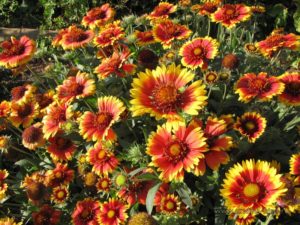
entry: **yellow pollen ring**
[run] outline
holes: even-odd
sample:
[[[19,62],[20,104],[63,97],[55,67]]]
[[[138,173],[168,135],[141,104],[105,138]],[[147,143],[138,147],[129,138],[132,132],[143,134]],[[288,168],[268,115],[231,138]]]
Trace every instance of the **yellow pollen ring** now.
[[[108,182],[105,180],[101,182],[101,187],[103,188],[107,188],[108,186]]]
[[[199,55],[202,53],[202,49],[200,48],[195,48],[193,51],[194,55],[198,56]]]
[[[58,192],[57,195],[58,198],[61,199],[65,197],[65,192],[62,190]]]
[[[227,9],[225,12],[226,15],[232,15],[234,12],[234,10],[232,9]]]
[[[255,122],[249,121],[248,122],[247,121],[245,125],[248,130],[252,130],[256,127],[254,123]]]
[[[108,218],[113,218],[115,215],[115,211],[113,210],[109,210],[107,214]]]
[[[260,189],[258,185],[254,183],[250,183],[248,184],[244,187],[243,192],[246,197],[254,197],[258,195],[260,191]]]
[[[176,144],[172,144],[169,148],[170,154],[174,156],[178,156],[180,154],[181,150],[181,146],[179,144],[175,143]]]
[[[103,159],[105,157],[106,153],[104,150],[100,150],[98,154],[97,153],[98,159]]]

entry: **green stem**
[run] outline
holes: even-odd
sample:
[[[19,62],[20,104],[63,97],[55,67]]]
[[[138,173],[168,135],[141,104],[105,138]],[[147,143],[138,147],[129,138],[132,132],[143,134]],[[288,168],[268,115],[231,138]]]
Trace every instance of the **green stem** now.
[[[271,214],[266,218],[266,222],[265,220],[264,225],[268,225],[273,219],[273,215]]]
[[[224,84],[224,92],[222,98],[223,102],[225,100],[227,93],[227,84]]]
[[[34,158],[33,155],[30,154],[14,146],[10,146],[11,148],[21,153],[31,157]]]
[[[208,22],[208,27],[207,36],[210,36],[211,24],[210,18],[208,17],[207,16]]]

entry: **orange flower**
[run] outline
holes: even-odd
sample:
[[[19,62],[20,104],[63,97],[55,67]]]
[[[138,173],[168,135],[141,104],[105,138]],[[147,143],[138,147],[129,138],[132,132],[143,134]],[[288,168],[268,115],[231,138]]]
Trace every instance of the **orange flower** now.
[[[242,135],[247,137],[249,142],[253,143],[264,133],[266,126],[266,119],[259,114],[260,113],[252,112],[246,112],[240,117],[238,117],[236,122],[234,125],[234,129],[238,130]]]
[[[90,198],[86,198],[86,199],[77,202],[76,206],[72,214],[72,221],[74,225],[99,225],[98,221],[97,223],[97,218],[100,212],[100,203],[96,200],[94,200]]]
[[[72,140],[64,137],[59,134],[58,134],[53,137],[49,138],[49,142],[50,144],[47,148],[47,150],[50,154],[52,158],[56,161],[64,161],[71,160],[74,153],[76,149],[76,147]]]
[[[88,151],[88,159],[89,163],[93,166],[92,170],[97,174],[100,176],[103,175],[108,176],[108,174],[113,172],[117,167],[119,163],[118,159],[116,157],[112,151],[108,149],[99,142],[97,143],[96,143],[94,147],[90,148]]]
[[[5,118],[9,115],[11,106],[11,103],[7,101],[6,102],[5,100],[1,102],[0,105],[0,118]]]
[[[52,41],[52,45],[55,47],[57,47],[61,45],[62,39],[64,35],[68,33],[68,28],[64,29],[61,29],[56,35],[53,39]]]
[[[164,18],[168,18],[170,14],[176,11],[177,7],[177,6],[167,2],[160,2],[158,6],[156,6],[152,12],[148,15],[148,17],[150,20]]]
[[[214,22],[220,23],[230,29],[234,27],[237,24],[243,21],[245,21],[249,19],[251,15],[251,8],[242,4],[225,4],[216,11],[211,17]]]
[[[181,203],[178,198],[178,197],[173,194],[167,194],[167,195],[162,197],[159,208],[158,208],[162,213],[169,214],[175,214],[179,212],[180,208],[180,203]]]
[[[14,103],[11,106],[11,113],[9,119],[11,122],[15,127],[19,127],[21,124],[23,127],[27,127],[30,126],[34,119],[38,116],[39,110],[38,104],[37,104],[33,101],[21,105]]]
[[[236,82],[235,87],[236,90],[235,93],[239,94],[239,100],[246,103],[256,98],[261,101],[267,101],[271,100],[273,96],[280,94],[284,91],[284,84],[276,77],[268,77],[268,74],[264,72],[261,72],[257,75],[253,73],[248,73],[243,76]]]
[[[103,79],[113,74],[117,75],[119,77],[125,77],[127,73],[128,74],[132,74],[135,70],[136,66],[127,62],[128,58],[131,54],[129,50],[125,50],[119,53],[115,51],[112,56],[108,58],[103,59],[100,65],[95,68],[94,71],[98,76],[99,79]]]
[[[7,178],[9,174],[7,170],[0,170],[0,202],[4,197],[5,199],[7,188],[8,190],[8,186],[5,182],[6,177]]]
[[[132,105],[131,110],[133,112],[133,116],[139,116],[148,113],[152,116],[155,116],[157,120],[164,118],[171,120],[180,120],[179,112],[181,111],[190,115],[197,115],[200,109],[206,104],[205,87],[200,80],[193,82],[188,86],[187,84],[193,80],[195,75],[190,71],[183,69],[179,66],[173,65],[157,67],[154,71],[147,70],[138,74],[138,77],[133,80],[132,88],[130,92],[133,99],[130,101]]]
[[[108,24],[102,29],[101,30],[98,35],[94,40],[94,44],[98,47],[106,47],[112,45],[113,45],[118,41],[122,39],[123,39],[125,33],[124,32],[122,27],[120,27],[120,21],[115,21],[114,23]]]
[[[62,46],[64,50],[73,50],[75,49],[84,47],[93,39],[94,35],[93,31],[91,30],[89,30],[85,31],[81,29],[76,27],[77,26],[72,25],[65,30],[60,32],[56,38],[53,41],[55,45],[60,45]]]
[[[158,171],[161,171],[159,178],[167,182],[172,180],[179,181],[183,181],[184,175],[184,171],[191,172],[194,168],[198,164],[200,159],[204,157],[203,152],[207,151],[207,148],[203,134],[200,128],[195,128],[190,126],[186,127],[180,126],[176,129],[172,129],[169,127],[164,126],[162,127],[158,127],[157,132],[153,132],[150,136],[148,140],[146,153],[151,156],[152,160],[153,161],[149,164],[158,168]]]
[[[218,8],[219,3],[212,2],[209,2],[205,3],[199,6],[200,7],[196,10],[199,10],[198,14],[203,15],[201,16],[209,15],[213,14]]]
[[[69,167],[65,164],[57,163],[55,168],[52,170],[47,171],[46,182],[47,186],[52,187],[57,187],[63,185],[69,185],[72,181],[74,178],[74,170],[67,168]]]
[[[130,52],[130,50],[127,45],[120,43],[115,43],[117,44],[107,46],[99,49],[97,52],[97,58],[101,59],[108,58],[112,57],[112,56],[115,52],[121,54],[123,52]]]
[[[34,95],[36,91],[36,87],[32,85],[28,84],[28,85],[17,86],[17,87],[12,88],[11,92],[12,100],[13,103],[22,104],[23,104],[33,98]]]
[[[108,3],[106,3],[99,7],[96,7],[87,12],[86,16],[84,16],[82,20],[82,24],[87,27],[87,26],[91,29],[95,29],[96,27],[100,27],[104,25],[110,21],[113,20],[115,13],[114,9],[112,9]]]
[[[108,193],[110,191],[111,187],[111,185],[112,183],[110,178],[106,176],[102,177],[100,177],[97,182],[96,187],[99,193],[100,192],[104,192]]]
[[[9,69],[12,68],[22,65],[26,64],[29,60],[30,61],[34,54],[36,50],[36,47],[35,42],[28,37],[26,36],[22,36],[19,41],[15,37],[11,37],[11,40],[7,40],[2,42],[1,45],[2,51],[0,54],[0,66],[3,66]]]
[[[221,164],[226,164],[229,162],[230,158],[227,152],[233,145],[232,138],[224,133],[228,132],[227,131],[227,125],[225,121],[226,120],[210,117],[208,117],[204,131],[204,137],[207,138],[207,142],[209,151],[204,153],[205,157],[204,159],[200,159],[199,163],[195,169],[194,173],[197,175],[203,175],[206,170],[205,163],[211,170],[218,170]],[[192,126],[197,127],[201,127],[201,121],[194,119],[191,123]]]
[[[235,214],[233,213],[229,215],[229,219],[231,219],[235,221],[235,225],[250,225],[254,223],[256,219],[255,215],[250,213],[249,214],[247,213],[239,214],[241,213]]]
[[[288,34],[284,34],[276,31],[271,33],[272,34],[265,39],[257,43],[257,46],[262,54],[267,57],[273,57],[278,50],[286,48],[292,50],[298,50],[300,45],[300,36],[296,35],[292,33]]]
[[[184,44],[180,49],[179,53],[182,57],[181,61],[183,65],[192,69],[197,69],[195,68],[199,67],[202,69],[207,69],[208,65],[208,60],[214,59],[218,53],[218,48],[219,44],[216,40],[209,37],[205,37],[203,38],[196,38]]]
[[[212,85],[216,83],[218,81],[219,77],[218,73],[215,71],[207,71],[204,75],[204,80],[208,85]]]
[[[49,137],[53,137],[55,136],[57,132],[61,131],[61,128],[64,123],[73,116],[72,107],[73,106],[67,103],[61,103],[53,102],[52,104],[47,107],[47,112],[46,116],[44,116],[42,121],[43,125],[43,128],[44,136],[47,140]]]
[[[283,91],[278,97],[279,100],[287,105],[298,106],[300,105],[300,73],[298,72],[287,72],[285,73],[279,77],[279,79],[283,84],[284,82],[285,87]]]
[[[62,212],[58,210],[55,210],[55,209],[48,205],[43,205],[39,210],[38,212],[33,212],[32,215],[34,225],[45,225],[45,221],[47,221],[47,225],[56,225],[59,223]]]
[[[83,137],[85,139],[89,141],[91,140],[96,141],[102,140],[104,138],[111,138],[114,132],[112,131],[111,127],[115,122],[119,120],[120,116],[125,109],[124,105],[118,98],[111,96],[107,96],[98,98],[98,113],[89,112],[85,112],[79,120],[79,132]]]
[[[290,173],[293,175],[300,176],[300,153],[296,153],[298,154],[293,154],[290,159],[289,163],[290,165]]]
[[[44,145],[45,144],[45,140],[43,136],[43,132],[41,127],[42,125],[41,123],[37,123],[25,129],[22,134],[22,143],[24,146],[25,147],[31,150],[35,150],[35,149]]]
[[[67,187],[65,186],[58,186],[54,188],[53,187],[51,198],[51,200],[57,204],[64,203],[69,196],[69,192]]]
[[[155,42],[152,30],[142,32],[137,30],[134,33],[137,40],[137,44],[140,46],[143,46],[155,43]]]
[[[223,189],[221,189],[221,194],[225,201],[225,205],[231,212],[240,214],[252,212],[253,214],[260,213],[265,213],[269,210],[275,209],[275,205],[277,198],[281,196],[287,190],[283,188],[283,184],[280,179],[281,175],[277,174],[276,169],[270,166],[268,162],[258,160],[257,162],[251,159],[234,165],[226,174],[226,177],[223,182]]]
[[[95,82],[93,79],[89,79],[89,74],[85,73],[79,71],[74,78],[74,76],[69,77],[65,80],[64,80],[63,84],[58,86],[57,89],[57,96],[60,101],[64,102],[71,101],[75,98],[84,98],[90,96],[94,94],[96,89]]]
[[[35,94],[35,100],[36,100],[38,104],[40,109],[40,113],[39,117],[43,117],[46,113],[46,109],[54,100],[54,94],[55,94],[54,90],[51,90],[51,89],[44,93],[39,93]]]
[[[160,42],[163,46],[163,48],[170,48],[173,40],[182,40],[186,39],[190,36],[192,32],[186,26],[178,24],[173,23],[171,20],[162,20],[154,25],[153,30],[153,34],[155,41]]]
[[[98,223],[102,225],[120,225],[125,223],[128,217],[126,211],[128,208],[124,203],[117,199],[113,199],[111,198],[106,202],[102,203],[100,207],[100,212],[98,216]]]

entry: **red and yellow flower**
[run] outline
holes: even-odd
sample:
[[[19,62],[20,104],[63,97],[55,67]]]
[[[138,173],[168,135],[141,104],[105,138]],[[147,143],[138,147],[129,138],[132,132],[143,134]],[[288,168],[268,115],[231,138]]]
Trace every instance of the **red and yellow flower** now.
[[[111,185],[112,183],[110,178],[106,176],[102,176],[104,177],[100,177],[97,182],[96,185],[96,189],[97,187],[98,192],[104,192],[108,193],[110,191],[111,187]]]
[[[154,37],[153,35],[153,31],[151,30],[141,32],[143,31],[140,31],[136,30],[135,33],[134,33],[137,40],[137,44],[140,46],[143,46],[155,43]]]
[[[202,15],[203,16],[208,15],[208,16],[214,13],[218,8],[219,3],[215,2],[207,2],[199,6],[197,10],[198,10],[198,14]]]
[[[66,161],[71,160],[74,153],[76,149],[76,147],[72,140],[64,137],[59,134],[58,134],[53,137],[49,138],[49,143],[50,143],[47,147],[47,151],[49,152],[52,158],[56,161]]]
[[[138,74],[138,77],[133,80],[132,88],[130,92],[133,99],[130,101],[132,105],[131,109],[133,116],[139,116],[148,113],[152,116],[155,116],[157,120],[164,118],[168,120],[180,120],[179,111],[183,112],[190,115],[197,115],[202,108],[206,105],[206,93],[205,86],[203,85],[201,80],[196,81],[187,86],[195,77],[194,73],[186,69],[182,69],[181,66],[177,66],[174,64],[158,67],[154,70],[147,70]]]
[[[43,136],[43,132],[41,127],[42,125],[41,123],[37,123],[25,129],[22,134],[22,143],[24,146],[25,147],[31,150],[35,150],[35,149],[44,145],[45,144],[45,140]]]
[[[14,103],[11,104],[11,112],[9,118],[9,119],[11,122],[15,127],[19,127],[21,125],[25,128],[31,125],[34,119],[38,116],[39,112],[39,108],[37,103],[33,101],[31,101],[21,105]]]
[[[233,213],[229,215],[229,218],[233,220],[235,220],[235,225],[250,225],[254,223],[256,219],[255,215],[250,213],[235,214]]]
[[[87,155],[89,163],[93,166],[92,170],[97,174],[100,176],[104,176],[102,175],[108,176],[108,174],[113,172],[117,167],[119,163],[119,161],[111,150],[106,147],[99,142],[95,144],[95,146],[89,149]]]
[[[85,31],[73,25],[63,30],[58,33],[58,34],[54,39],[52,43],[55,47],[60,45],[62,46],[64,50],[73,50],[79,48],[85,47],[94,37],[94,31],[90,30]]]
[[[34,225],[43,225],[46,223],[49,225],[57,225],[60,221],[60,219],[62,212],[53,208],[49,205],[43,205],[39,210],[38,212],[34,212],[32,213],[32,217]]]
[[[110,139],[114,137],[114,133],[111,127],[115,122],[119,120],[120,116],[125,109],[124,104],[117,98],[113,96],[107,96],[98,98],[98,113],[89,112],[85,112],[80,119],[79,124],[79,132],[83,137],[85,139],[89,141],[91,140],[96,141],[102,140],[104,138]]]
[[[203,153],[207,151],[207,148],[203,134],[200,128],[195,128],[191,126],[186,127],[180,126],[176,129],[165,126],[161,127],[158,127],[157,131],[151,134],[148,140],[146,153],[152,157],[152,161],[149,165],[157,167],[160,172],[159,178],[167,182],[172,180],[179,181],[183,181],[184,175],[184,171],[191,172],[198,164],[200,159],[205,157]]]
[[[281,180],[281,175],[277,174],[276,169],[270,166],[269,162],[257,160],[257,161],[251,159],[234,165],[226,174],[226,178],[224,179],[221,191],[221,195],[225,200],[225,206],[234,213],[234,212],[243,213],[241,212],[251,210],[252,214],[258,213],[262,213],[275,208],[275,204],[278,198],[286,191]]]
[[[114,52],[111,57],[106,58],[102,60],[101,64],[94,69],[94,73],[96,73],[99,79],[103,79],[113,74],[117,75],[119,77],[124,77],[128,74],[132,74],[135,70],[136,66],[135,65],[128,62],[128,59],[131,54],[129,50],[128,49],[124,49],[124,51],[120,52]]]
[[[75,77],[73,76],[69,77],[65,80],[64,80],[63,84],[58,86],[57,89],[57,96],[60,101],[64,102],[68,101],[72,101],[75,98],[84,98],[90,96],[94,94],[96,89],[95,82],[93,79],[89,78],[89,74],[82,72],[78,72]]]
[[[164,18],[168,18],[170,14],[175,12],[177,8],[177,6],[167,2],[160,2],[159,5],[154,8],[154,9],[147,17],[151,20],[159,19]]]
[[[12,36],[10,40],[3,41],[0,45],[2,49],[0,53],[0,66],[3,66],[9,69],[12,68],[22,65],[26,64],[29,60],[30,61],[34,54],[36,50],[36,45],[34,41],[28,37],[27,36],[23,36],[18,40]]]
[[[10,112],[11,107],[11,103],[5,100],[3,100],[0,104],[0,118],[4,118],[8,117],[8,116]]]
[[[74,170],[68,168],[67,164],[65,164],[57,163],[55,168],[52,170],[48,170],[46,175],[46,179],[45,181],[48,187],[57,187],[62,185],[64,186],[68,185],[73,181],[74,177]]]
[[[1,218],[0,221],[0,225],[22,225],[22,222],[17,223],[14,218],[4,217],[5,218]]]
[[[209,37],[206,37],[202,38],[196,38],[190,41],[185,43],[180,49],[179,54],[182,58],[181,61],[183,65],[192,69],[197,69],[195,68],[199,67],[202,69],[207,69],[208,65],[208,61],[214,59],[218,53],[218,48],[219,44],[216,40]]]
[[[243,136],[247,137],[247,138],[250,143],[254,143],[264,132],[266,127],[266,123],[267,123],[266,119],[256,112],[246,112],[240,117],[238,117],[236,122],[234,125],[234,129],[235,129],[240,132]]]
[[[208,152],[204,153],[205,158],[201,159],[196,167],[195,166],[194,173],[197,175],[204,175],[206,169],[206,165],[213,170],[218,170],[221,164],[225,165],[229,162],[230,158],[228,152],[233,145],[232,137],[224,134],[228,131],[227,124],[225,120],[211,117],[208,117],[204,131],[204,137],[206,138],[206,142],[208,146]],[[190,123],[190,126],[197,127],[202,127],[202,121],[195,119]]]
[[[159,211],[165,214],[175,214],[179,212],[181,203],[178,197],[173,194],[167,194],[167,195],[162,197],[161,200],[160,204],[158,208],[158,212]]]
[[[246,103],[256,98],[260,101],[267,101],[271,100],[273,96],[281,94],[284,90],[284,83],[281,82],[277,77],[269,76],[268,75],[268,74],[264,72],[260,72],[258,75],[251,73],[244,74],[236,83],[235,86],[235,93],[240,95],[239,96],[239,100]]]
[[[95,37],[94,42],[94,44],[98,47],[105,47],[113,45],[119,41],[119,40],[123,39],[125,34],[123,29],[120,25],[120,21],[115,21],[115,22],[108,24],[100,31],[97,37]]]
[[[7,178],[9,174],[7,170],[0,170],[0,202],[4,197],[5,199],[7,188],[8,190],[8,186],[6,182],[5,184],[5,179]]]
[[[290,166],[290,174],[298,176],[300,176],[300,153],[299,153],[292,155],[289,162]]]
[[[237,24],[250,18],[252,12],[250,7],[246,6],[243,4],[226,4],[221,7],[213,14],[211,16],[212,21],[219,23],[220,23],[224,26],[230,29],[234,27]]]
[[[31,100],[33,97],[36,91],[36,87],[32,85],[28,84],[26,85],[19,86],[12,88],[11,93],[12,98],[12,102],[18,104],[23,104]]]
[[[83,25],[90,28],[90,29],[94,29],[97,27],[101,27],[105,25],[107,23],[113,20],[115,14],[115,10],[113,8],[109,7],[111,6],[107,3],[99,7],[96,7],[87,12],[86,16],[83,17],[82,22]]]
[[[47,113],[43,118],[42,122],[43,124],[43,128],[44,136],[47,140],[51,137],[53,137],[60,131],[62,126],[67,120],[72,118],[73,114],[72,109],[72,105],[71,105],[67,103],[61,103],[53,102],[52,104],[47,107]]]
[[[284,103],[288,105],[295,106],[299,106],[300,104],[300,73],[298,72],[287,72],[285,73],[279,77],[279,79],[283,84],[284,82],[285,87],[283,91],[278,97],[279,100]]]
[[[102,203],[100,207],[100,211],[98,215],[98,223],[102,225],[118,225],[125,224],[126,221],[128,217],[126,210],[129,208],[123,202],[117,199],[113,199],[111,198],[106,202]]]
[[[53,187],[51,198],[52,201],[57,204],[63,203],[67,200],[69,196],[69,192],[67,187],[65,186],[58,186],[54,188]]]
[[[81,201],[78,201],[74,210],[71,217],[72,217],[72,221],[74,225],[98,225],[97,218],[99,216],[100,210],[100,203],[96,200],[94,200],[90,198],[87,198]]]
[[[163,48],[170,48],[174,40],[184,40],[188,38],[191,34],[192,32],[186,26],[178,24],[173,23],[171,20],[162,20],[154,25],[153,30],[153,35],[155,40],[163,45]]]
[[[288,48],[286,49],[294,50],[298,50],[300,45],[300,36],[296,35],[292,33],[288,34],[283,34],[282,32],[274,31],[267,38],[257,43],[257,46],[260,51],[264,56],[269,57],[273,57],[277,51],[278,52],[281,49]]]
[[[47,108],[52,102],[53,104],[54,99],[55,91],[51,89],[43,93],[39,93],[35,94],[35,99],[39,105],[40,113],[39,117],[41,117],[41,118],[46,114]]]

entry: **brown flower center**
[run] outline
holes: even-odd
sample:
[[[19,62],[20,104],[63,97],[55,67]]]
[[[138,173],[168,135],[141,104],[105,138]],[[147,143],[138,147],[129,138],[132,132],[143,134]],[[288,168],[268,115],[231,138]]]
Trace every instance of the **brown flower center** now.
[[[27,90],[25,86],[19,86],[17,87],[16,87],[11,90],[12,100],[15,101],[16,101],[22,98],[25,94],[25,93]]]
[[[21,118],[25,118],[30,115],[33,111],[31,106],[30,104],[26,104],[22,106],[20,106],[20,108],[18,110],[18,114]]]
[[[101,112],[97,114],[95,124],[96,122],[96,124],[99,128],[103,128],[108,127],[111,122],[113,118],[112,114],[107,112]]]
[[[80,217],[86,221],[90,220],[90,219],[92,216],[91,212],[87,209],[85,209],[81,212]]]
[[[72,146],[72,141],[68,139],[60,137],[58,137],[56,141],[57,149],[60,151],[64,151],[70,147]]]
[[[292,82],[294,83],[290,83],[286,84],[286,86],[284,92],[295,97],[299,97],[300,93],[300,83],[298,83]]]
[[[27,128],[23,131],[22,138],[28,143],[33,143],[37,142],[41,138],[43,134],[41,129],[33,126],[32,126],[28,128]]]
[[[172,161],[172,162],[176,163],[184,158],[187,154],[188,149],[186,145],[183,143],[176,141],[174,141],[169,144],[166,149],[166,153]]]
[[[257,78],[258,79],[250,80],[249,80],[248,84],[250,89],[256,92],[266,92],[270,90],[271,86],[269,82],[263,79]]]
[[[180,100],[180,95],[177,90],[175,86],[171,85],[163,85],[154,89],[152,93],[152,104],[159,110],[164,113],[172,112],[176,111],[176,107],[178,107]]]
[[[72,43],[73,42],[81,42],[87,39],[88,39],[89,35],[82,30],[77,28],[76,28],[72,30],[67,34],[67,40]]]
[[[3,52],[6,56],[16,56],[21,55],[23,54],[25,50],[25,46],[20,44],[21,43],[10,43],[10,46],[9,47],[4,49]]]

